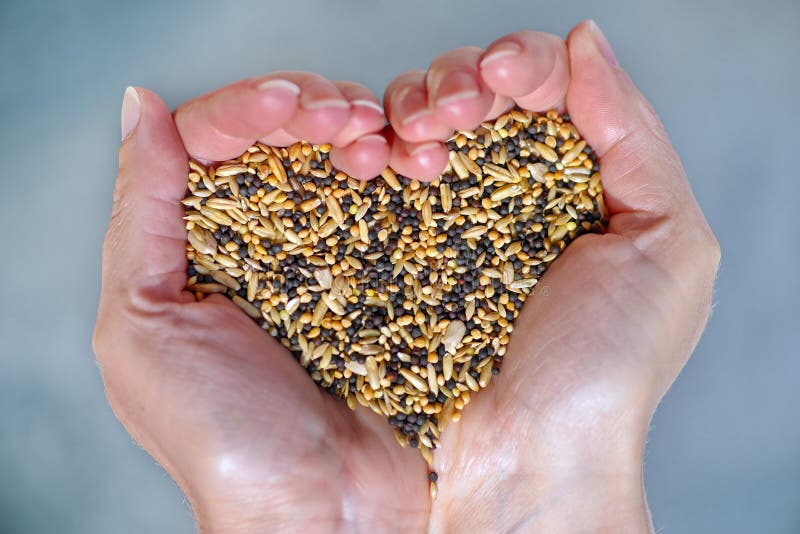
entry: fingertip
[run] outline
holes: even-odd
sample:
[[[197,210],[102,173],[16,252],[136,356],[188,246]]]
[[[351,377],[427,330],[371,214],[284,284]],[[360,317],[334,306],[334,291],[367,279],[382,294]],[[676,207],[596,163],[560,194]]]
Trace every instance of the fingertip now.
[[[517,58],[523,53],[523,47],[517,42],[509,38],[504,38],[500,41],[496,41],[488,47],[480,59],[479,66],[482,69],[498,64],[498,61],[502,59],[512,59]]]
[[[479,59],[483,52],[482,48],[471,46],[456,49],[439,55],[431,63],[425,79],[427,91],[439,123],[448,129],[439,139],[447,138],[454,129],[472,129],[482,121],[491,108],[495,96],[482,79],[479,72]]]
[[[147,160],[148,154],[156,150],[162,154],[164,165],[170,169],[183,168],[187,161],[187,155],[174,124],[170,112],[162,98],[150,90],[140,87],[128,87],[124,93],[121,115],[123,134],[125,129],[129,130],[121,146],[120,153],[120,168],[132,168],[136,169],[153,166],[153,163]],[[182,193],[183,188],[178,192],[174,186],[170,188],[170,195]],[[167,184],[157,186],[158,191]],[[157,185],[151,182],[150,186]]]
[[[133,132],[139,120],[140,115],[141,101],[136,88],[132,86],[128,86],[124,92],[123,100],[120,117],[122,142],[124,142]]]
[[[266,78],[242,80],[211,93],[192,100],[178,108],[174,115],[174,120],[187,151],[195,158],[210,161],[219,161],[238,156],[255,140],[282,126],[293,115],[298,106],[297,85],[288,80],[272,75]]]
[[[338,135],[347,123],[351,115],[349,104],[345,108],[339,104],[330,105],[326,104],[308,109],[299,109],[283,129],[295,138],[307,141],[313,144],[325,144]]]
[[[483,81],[497,94],[514,98],[520,106],[536,111],[541,111],[551,108],[560,108],[569,82],[569,74],[566,47],[562,38],[551,34],[529,31],[521,31],[504,36],[490,45],[480,59],[480,71]]]
[[[362,133],[373,132],[378,132],[386,125],[386,119],[382,109],[377,103],[365,100],[357,100],[352,102],[352,113],[350,121],[348,125]]]
[[[292,94],[299,95],[301,91],[298,85],[288,80],[277,78],[269,78],[257,84],[256,88],[260,91],[266,92],[281,91],[287,91]]]
[[[402,140],[396,139],[392,144],[390,164],[393,169],[403,175],[425,182],[432,181],[441,175],[448,163],[448,151],[445,145],[441,142],[432,141],[423,143],[408,143]]]
[[[357,99],[350,102],[354,106],[358,106],[365,107],[374,111],[382,115],[384,114],[383,108],[381,106],[378,102],[366,99]]]
[[[592,29],[593,21],[587,19],[582,21],[571,30],[567,37],[567,43],[571,62],[580,59],[587,59],[591,61],[595,61],[598,51],[592,36]]]
[[[399,76],[388,86],[384,97],[386,113],[395,135],[408,142],[422,142],[434,139],[443,139],[449,137],[451,129],[445,125],[437,118],[434,108],[429,105],[424,71],[413,71]]]
[[[253,130],[260,131],[260,135],[266,131],[270,131],[283,124],[293,115],[299,104],[299,87],[290,81],[278,78],[273,78],[261,82],[255,88],[256,94],[253,100],[254,108],[245,116]],[[231,107],[236,106],[232,102]]]
[[[613,50],[609,42],[595,21],[589,19],[587,23],[590,33],[593,35],[595,43],[608,64],[613,67],[619,66],[619,63]]]
[[[410,142],[428,139],[429,132],[435,129],[437,121],[428,103],[427,93],[422,86],[409,86],[397,91],[392,100],[392,116],[391,121],[395,128],[395,132],[402,138]]]
[[[420,170],[415,177],[419,180],[425,182],[431,181],[439,177],[447,166],[448,160],[448,153],[446,148],[440,142],[436,146],[430,145],[424,150],[416,150],[411,155]]]
[[[344,147],[352,143],[363,136],[379,132],[386,125],[386,119],[383,110],[374,94],[364,86],[351,82],[337,82],[336,85],[345,97],[349,100],[351,108],[351,114],[348,122],[337,135],[330,141],[333,146]]]
[[[298,139],[305,140],[313,144],[326,144],[336,137],[349,121],[352,114],[352,107],[350,103],[334,84],[328,80],[317,76],[309,76],[304,82],[300,83],[301,90],[298,109],[284,127],[287,132]]]
[[[568,43],[571,77],[570,87],[567,97],[567,104],[573,121],[598,154],[602,156],[615,143],[629,132],[635,130],[640,107],[631,105],[639,95],[633,95],[621,81],[621,71],[605,57],[598,46],[594,32],[595,24],[587,19],[575,27],[568,36]]]
[[[473,129],[483,120],[492,107],[494,100],[494,95],[481,80],[477,72],[454,71],[445,75],[440,85],[435,104],[436,110],[436,116],[440,124],[447,126],[447,134],[456,129],[465,130]]]
[[[390,148],[386,139],[380,134],[370,134],[362,137],[345,147],[335,147],[331,150],[330,157],[332,165],[349,175],[360,180],[370,180],[379,175],[387,167],[390,156]]]

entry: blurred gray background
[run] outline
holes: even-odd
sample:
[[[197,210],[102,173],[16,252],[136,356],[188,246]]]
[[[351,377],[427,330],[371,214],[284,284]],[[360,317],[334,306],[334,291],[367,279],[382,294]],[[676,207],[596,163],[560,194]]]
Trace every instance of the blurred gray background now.
[[[194,2],[0,1],[0,185],[0,264],[3,295],[0,318],[0,533],[92,533],[192,532],[195,524],[180,491],[155,462],[134,444],[108,408],[89,342],[99,290],[101,242],[110,211],[119,135],[119,108],[124,88],[131,83],[156,90],[171,106],[237,79],[288,68],[315,71],[335,79],[354,79],[380,93],[396,73],[425,66],[437,53],[466,44],[485,45],[512,29],[533,28],[562,35],[583,18],[595,18],[605,31],[620,60],[658,110],[684,162],[700,202],[721,243],[723,256],[713,317],[699,347],[654,418],[646,454],[646,484],[656,526],[664,533],[707,533],[800,532],[800,336],[798,270],[798,100],[800,80],[795,60],[800,49],[800,4],[796,2],[684,1],[645,6],[646,2],[498,2],[463,0],[456,2]]]

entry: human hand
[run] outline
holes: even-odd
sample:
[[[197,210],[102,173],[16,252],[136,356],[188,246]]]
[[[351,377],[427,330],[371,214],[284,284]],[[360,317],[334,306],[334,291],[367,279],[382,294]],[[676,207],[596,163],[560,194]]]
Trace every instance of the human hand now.
[[[577,238],[542,277],[517,320],[502,372],[488,389],[475,396],[458,424],[449,426],[434,457],[442,482],[430,515],[432,531],[507,532],[648,531],[652,529],[642,482],[642,457],[646,432],[654,409],[690,355],[708,319],[720,251],[693,195],[679,160],[654,112],[618,64],[610,47],[594,23],[585,21],[572,30],[566,42],[553,35],[521,31],[496,40],[488,49],[466,48],[445,53],[433,62],[428,71],[403,74],[388,88],[383,102],[397,136],[392,151],[425,146],[427,160],[446,161],[445,141],[453,128],[469,129],[516,104],[530,110],[564,109],[599,157],[609,224],[605,235],[588,234]],[[398,172],[421,172],[412,160]]]
[[[439,498],[429,509],[423,464],[410,450],[397,450],[388,424],[367,411],[349,412],[319,391],[284,350],[223,298],[211,298],[197,304],[181,290],[185,282],[184,232],[181,220],[187,154],[161,101],[142,89],[139,125],[123,146],[115,212],[105,250],[103,291],[95,341],[112,407],[131,433],[176,479],[190,499],[204,531],[290,530],[352,528],[491,531],[539,527],[547,531],[647,527],[649,522],[641,486],[641,448],[652,410],[690,352],[706,319],[718,251],[659,125],[619,70],[602,62],[591,39],[592,27],[582,23],[569,37],[570,82],[565,45],[557,37],[526,33],[506,37],[525,44],[525,53],[484,64],[480,71],[480,93],[473,98],[446,100],[447,106],[428,105],[427,90],[406,91],[435,112],[394,104],[408,77],[402,77],[387,90],[386,107],[398,136],[389,132],[391,153],[373,137],[352,162],[380,169],[387,157],[401,174],[433,177],[443,168],[441,139],[451,125],[463,128],[506,109],[511,94],[523,108],[544,109],[566,102],[574,122],[601,156],[611,223],[607,236],[582,236],[539,282],[552,291],[527,303],[497,384],[476,397],[460,424],[449,427],[434,462],[443,480]],[[213,160],[232,157],[264,132],[201,138],[219,125],[184,120],[180,109],[175,117],[184,143],[195,156]],[[187,107],[228,126],[236,123],[234,110],[196,103]],[[453,52],[438,72],[478,64],[474,52]],[[320,118],[299,136],[308,137],[327,123]],[[581,326],[581,338],[566,338],[573,323]],[[233,138],[241,142],[218,153],[211,152]],[[339,166],[353,174],[343,150]],[[276,121],[274,113],[266,113],[259,121]],[[269,143],[290,142],[276,135]],[[418,121],[401,122],[416,112]],[[377,174],[363,167],[363,177]]]
[[[288,352],[229,301],[217,295],[196,303],[192,294],[183,290],[187,280],[186,238],[181,201],[185,193],[188,168],[187,153],[204,160],[222,160],[239,155],[258,138],[270,144],[289,144],[300,138],[345,145],[330,152],[336,166],[355,176],[375,177],[388,163],[389,149],[383,137],[373,134],[386,124],[376,97],[356,84],[331,83],[310,74],[277,73],[263,79],[243,81],[179,107],[173,118],[157,95],[141,88],[127,91],[122,115],[123,137],[113,213],[104,248],[103,283],[94,343],[111,407],[130,433],[175,479],[189,499],[202,532],[327,531],[360,529],[420,531],[428,522],[427,470],[416,451],[399,449],[388,423],[363,409],[355,413],[319,389]],[[282,79],[261,92],[254,88],[264,80]],[[287,80],[302,88],[299,96]]]

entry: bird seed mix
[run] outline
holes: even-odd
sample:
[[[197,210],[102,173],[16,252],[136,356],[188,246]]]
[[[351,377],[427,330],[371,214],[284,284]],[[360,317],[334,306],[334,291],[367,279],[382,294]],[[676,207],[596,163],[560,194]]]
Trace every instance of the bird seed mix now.
[[[448,141],[449,165],[439,178],[428,184],[386,170],[372,181],[359,181],[332,167],[328,155],[331,146],[299,142],[283,149],[256,143],[239,158],[207,167],[191,161],[185,205],[188,240],[188,287],[199,299],[210,293],[224,293],[291,352],[319,386],[354,409],[360,404],[387,418],[400,445],[418,448],[430,466],[441,433],[451,421],[457,421],[471,397],[498,375],[516,319],[527,296],[535,292],[535,283],[571,241],[583,233],[603,231],[605,216],[598,161],[567,117],[553,111],[543,114],[515,109],[473,131],[459,131]]]

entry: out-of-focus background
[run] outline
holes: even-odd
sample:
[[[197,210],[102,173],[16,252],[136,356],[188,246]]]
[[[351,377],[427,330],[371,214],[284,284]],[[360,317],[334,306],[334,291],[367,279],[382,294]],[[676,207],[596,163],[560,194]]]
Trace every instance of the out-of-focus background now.
[[[93,533],[191,532],[195,529],[190,510],[173,481],[129,437],[108,408],[90,342],[99,289],[101,242],[110,211],[119,136],[119,108],[124,88],[131,83],[158,91],[171,106],[229,82],[279,69],[301,69],[365,83],[379,94],[396,73],[425,67],[436,54],[457,46],[486,44],[509,31],[530,27],[563,35],[582,18],[595,18],[611,40],[622,63],[659,112],[685,164],[695,192],[723,248],[714,314],[697,351],[658,411],[650,432],[646,458],[646,486],[657,530],[667,533],[800,533],[800,335],[798,145],[800,2],[786,1],[565,2],[519,1],[400,2],[394,1],[193,2],[25,1],[2,0],[0,7],[0,281],[0,533]]]

